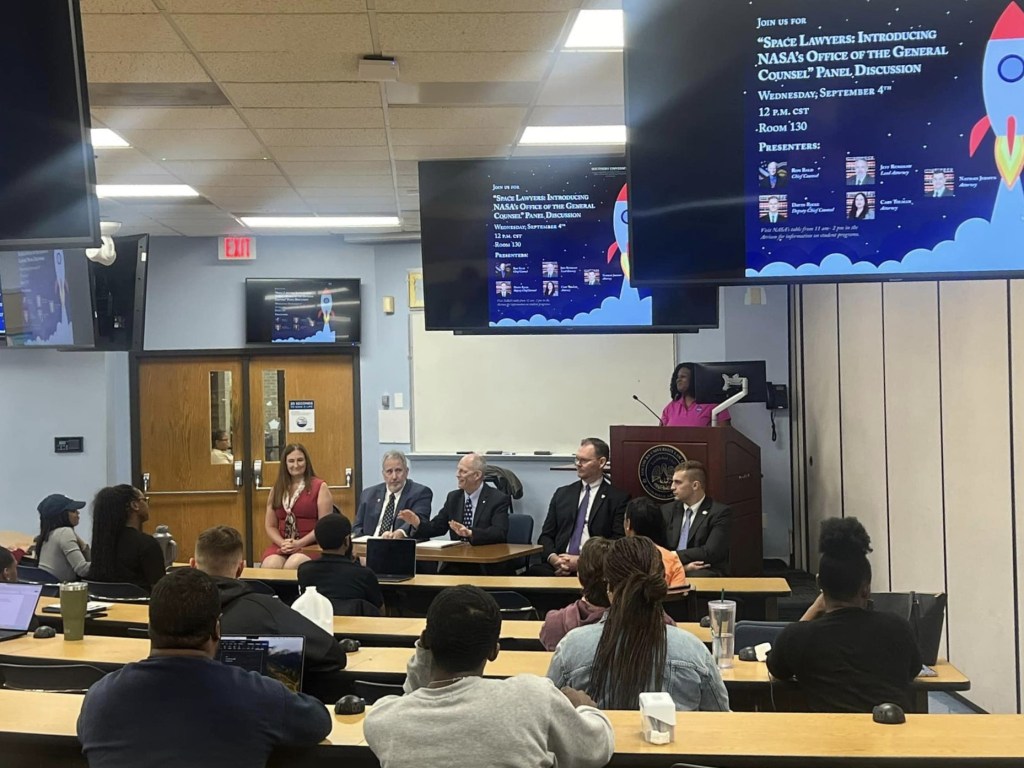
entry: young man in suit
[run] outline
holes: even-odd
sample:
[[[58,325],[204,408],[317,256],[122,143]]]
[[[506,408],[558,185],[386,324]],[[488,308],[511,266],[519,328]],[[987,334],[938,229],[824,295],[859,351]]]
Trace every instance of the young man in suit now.
[[[431,520],[423,521],[411,510],[403,510],[398,518],[412,528],[412,537],[422,541],[447,533],[454,540],[462,540],[472,545],[506,543],[507,539],[510,500],[507,495],[484,484],[483,480],[487,465],[483,456],[470,452],[459,461],[456,473],[458,489],[449,493],[440,512]],[[450,574],[456,573],[477,574],[482,572],[482,567],[472,564],[442,563],[439,572]],[[400,528],[396,535],[403,536],[410,535]]]
[[[623,537],[625,508],[629,500],[629,494],[612,486],[604,477],[604,469],[609,459],[609,446],[599,438],[587,438],[581,441],[575,459],[578,481],[557,489],[551,500],[538,542],[543,548],[544,562],[531,567],[528,574],[546,576],[575,574],[581,546],[593,535],[611,539]]]
[[[361,495],[352,532],[353,539],[366,535],[394,538],[396,529],[402,529],[408,534],[413,528],[399,519],[399,512],[410,511],[423,522],[430,519],[433,494],[431,489],[408,479],[409,471],[408,459],[402,451],[392,450],[384,454],[382,462],[383,483],[368,488]]]
[[[712,500],[706,493],[706,473],[702,463],[695,461],[684,461],[675,470],[672,482],[672,489],[675,501],[665,505],[662,510],[665,519],[668,542],[671,547],[675,547],[688,577],[726,576],[729,572],[730,533],[732,510],[726,505]]]

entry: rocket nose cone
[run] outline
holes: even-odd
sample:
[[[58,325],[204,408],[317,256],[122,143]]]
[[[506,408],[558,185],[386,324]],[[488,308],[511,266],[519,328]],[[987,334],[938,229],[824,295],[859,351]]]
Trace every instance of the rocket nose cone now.
[[[1024,38],[1024,10],[1015,2],[1011,2],[1003,12],[999,18],[994,28],[990,39],[1009,39]]]

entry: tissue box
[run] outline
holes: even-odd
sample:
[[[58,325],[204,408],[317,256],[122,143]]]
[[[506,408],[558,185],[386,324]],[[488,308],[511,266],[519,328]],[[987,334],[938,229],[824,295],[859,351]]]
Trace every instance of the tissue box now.
[[[640,694],[639,701],[643,736],[646,741],[652,744],[667,744],[673,742],[676,719],[675,703],[669,694],[665,692],[646,692]]]

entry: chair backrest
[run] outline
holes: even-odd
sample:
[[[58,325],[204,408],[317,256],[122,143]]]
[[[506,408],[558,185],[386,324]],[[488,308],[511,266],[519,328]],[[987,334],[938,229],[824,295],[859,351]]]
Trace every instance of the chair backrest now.
[[[26,665],[6,663],[0,663],[0,674],[3,678],[3,687],[12,690],[84,694],[89,687],[103,677],[107,673],[94,666],[82,664],[42,665]]]
[[[507,541],[511,544],[533,544],[534,519],[529,515],[525,514],[510,514],[508,518],[508,530]],[[524,557],[512,561],[512,566],[515,571],[528,568],[530,557]]]
[[[402,685],[390,684],[360,680],[355,680],[353,683],[353,690],[356,695],[364,699],[368,705],[374,704],[377,700],[386,696],[395,695],[400,696],[404,694],[404,690]]]
[[[735,647],[737,651],[741,648],[758,645],[765,642],[772,643],[781,631],[787,626],[789,622],[748,621],[744,620],[736,622],[735,629]]]
[[[148,602],[149,596],[147,592],[137,585],[126,583],[122,583],[87,581],[89,597],[99,600],[118,602]]]
[[[60,583],[60,579],[54,575],[43,569],[35,566],[19,564],[18,569],[18,579],[20,583],[43,584],[56,584]]]
[[[538,620],[537,611],[527,598],[518,592],[508,591],[493,591],[489,593],[497,602],[503,620]]]
[[[357,616],[380,617],[382,614],[379,608],[368,601],[361,599],[332,600],[333,616]]]

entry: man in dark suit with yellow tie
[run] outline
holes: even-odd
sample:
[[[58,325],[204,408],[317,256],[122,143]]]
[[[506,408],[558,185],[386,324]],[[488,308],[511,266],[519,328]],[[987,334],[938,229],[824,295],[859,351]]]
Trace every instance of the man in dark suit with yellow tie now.
[[[727,576],[729,572],[730,533],[732,510],[726,505],[712,500],[706,493],[706,473],[702,463],[695,461],[685,461],[676,467],[672,482],[672,489],[675,501],[663,506],[662,511],[665,521],[669,546],[675,547],[688,577]]]

